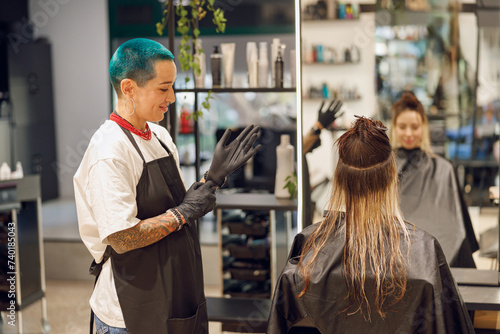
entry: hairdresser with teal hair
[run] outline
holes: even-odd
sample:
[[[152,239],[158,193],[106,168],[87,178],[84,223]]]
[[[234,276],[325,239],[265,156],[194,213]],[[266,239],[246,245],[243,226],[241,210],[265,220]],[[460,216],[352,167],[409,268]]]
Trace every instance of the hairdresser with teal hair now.
[[[216,199],[215,190],[224,183],[225,178],[255,154],[260,147],[252,147],[260,132],[259,127],[249,126],[231,143],[227,144],[231,131],[227,131],[216,146],[212,163],[202,180],[195,183],[186,191],[179,165],[178,153],[170,135],[166,129],[154,123],[162,120],[175,98],[173,87],[177,74],[173,54],[159,43],[148,39],[133,39],[122,44],[112,56],[109,67],[110,78],[118,99],[115,109],[94,135],[74,177],[75,196],[81,237],[94,259],[90,272],[96,276],[96,284],[89,303],[93,312],[91,319],[91,333],[94,319],[98,333],[197,333],[209,333],[205,300],[200,246],[195,221],[213,209]]]

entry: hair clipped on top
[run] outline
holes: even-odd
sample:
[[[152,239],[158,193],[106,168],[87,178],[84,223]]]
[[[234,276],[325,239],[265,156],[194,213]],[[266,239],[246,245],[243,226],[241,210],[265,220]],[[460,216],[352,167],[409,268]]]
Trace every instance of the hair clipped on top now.
[[[414,94],[410,92],[404,92],[399,100],[395,102],[392,108],[392,115],[390,135],[392,145],[394,149],[395,149],[401,146],[397,139],[396,132],[396,121],[400,114],[406,111],[412,111],[417,112],[420,116],[422,120],[422,129],[423,131],[422,136],[421,149],[428,154],[432,154],[432,150],[431,146],[429,124],[428,119],[426,115],[424,107]]]
[[[409,233],[401,215],[398,202],[397,170],[393,152],[384,125],[380,122],[363,117],[359,117],[350,129],[337,140],[339,159],[334,175],[332,190],[328,207],[328,214],[306,241],[299,262],[299,269],[304,278],[305,285],[299,296],[303,295],[309,287],[310,279],[318,255],[331,237],[338,234],[345,235],[342,266],[347,289],[347,307],[343,310],[349,314],[360,311],[368,321],[372,307],[383,319],[387,308],[401,300],[406,290],[406,259],[400,248],[400,238],[405,239],[409,243]],[[369,282],[370,288],[365,289],[368,277],[374,280]]]
[[[136,38],[128,41],[120,45],[111,58],[109,66],[109,72],[111,83],[119,96],[121,92],[120,84],[122,80],[127,78],[133,80],[141,87],[156,76],[154,66],[157,60],[174,60],[173,54],[161,44],[153,40],[142,38]]]
[[[388,137],[385,132],[386,129],[380,121],[373,121],[367,118],[361,117],[354,124],[352,128],[348,130],[346,134],[342,136],[338,139],[339,156],[345,164],[352,167],[361,169],[368,168],[386,161],[391,155],[391,148]],[[356,155],[351,153],[356,151]]]

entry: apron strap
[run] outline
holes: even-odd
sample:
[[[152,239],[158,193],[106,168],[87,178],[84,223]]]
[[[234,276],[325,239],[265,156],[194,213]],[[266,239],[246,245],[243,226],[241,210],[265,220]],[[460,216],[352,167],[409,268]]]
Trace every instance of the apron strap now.
[[[120,127],[129,139],[139,154],[142,159],[145,165],[146,162],[145,159],[136,142],[131,133],[126,129],[120,126]]]
[[[103,255],[103,258],[101,262],[97,264],[96,264],[94,259],[93,261],[90,270],[89,269],[90,273],[91,274],[96,276],[94,283],[94,289],[97,282],[101,272],[103,264],[110,258],[111,254],[111,246],[108,245]],[[95,315],[91,307],[90,320],[90,334],[93,334],[94,321],[94,317]]]
[[[162,139],[161,141],[153,130],[152,132],[157,139],[161,145],[167,152],[169,155],[173,155],[172,154],[170,150],[166,144],[162,142]]]
[[[122,127],[120,127],[127,136],[137,151],[141,157],[144,163],[146,163],[145,159],[130,131]],[[162,147],[167,151],[168,155],[172,155],[171,151],[170,150],[167,145],[160,140],[154,131],[152,131],[152,132],[159,142]]]

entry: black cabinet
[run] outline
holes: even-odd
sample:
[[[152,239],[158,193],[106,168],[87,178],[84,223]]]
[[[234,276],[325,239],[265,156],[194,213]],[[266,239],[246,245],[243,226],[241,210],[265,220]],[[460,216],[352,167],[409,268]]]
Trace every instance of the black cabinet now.
[[[269,212],[265,211],[255,210],[244,211],[237,209],[221,211],[221,218],[222,230],[228,232],[222,234],[222,256],[223,294],[233,297],[247,297],[270,298],[271,285],[270,278],[270,263]]]
[[[219,239],[219,253],[221,257],[221,289],[222,299],[210,298],[218,305],[230,305],[224,302],[224,298],[230,298],[243,303],[253,309],[252,314],[258,313],[263,302],[270,300],[279,275],[286,262],[293,234],[292,227],[293,216],[297,209],[297,201],[287,199],[277,199],[274,194],[264,193],[219,193],[217,197],[217,220]],[[248,313],[242,309],[241,313],[234,310],[222,321],[222,331],[234,331],[250,333],[259,333],[266,330],[266,321],[248,321]],[[217,308],[209,311],[211,315],[223,310]]]
[[[0,310],[2,314],[2,322],[0,322],[0,334],[3,326],[11,328],[16,328],[19,333],[23,333],[22,311],[27,307],[38,301],[41,301],[42,311],[41,332],[49,333],[45,295],[45,277],[43,251],[43,242],[40,217],[41,215],[40,177],[36,175],[18,179],[0,181]]]
[[[55,123],[52,78],[52,65],[51,46],[44,38],[35,41],[9,48],[8,59],[9,82],[11,106],[11,148],[11,167],[14,168],[17,161],[22,163],[25,174],[38,174],[41,178],[41,197],[44,201],[58,197],[58,172],[61,166],[57,166],[56,152]]]

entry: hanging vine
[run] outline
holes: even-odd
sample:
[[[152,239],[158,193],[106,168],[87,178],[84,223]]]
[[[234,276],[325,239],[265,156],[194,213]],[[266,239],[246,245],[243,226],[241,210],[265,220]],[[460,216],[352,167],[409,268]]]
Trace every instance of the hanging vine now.
[[[196,41],[200,35],[200,31],[198,27],[199,22],[206,17],[207,13],[211,12],[213,16],[212,21],[216,28],[216,33],[224,33],[226,26],[226,19],[224,16],[224,11],[220,8],[214,8],[214,0],[189,0],[189,4],[185,5],[181,2],[174,4],[174,0],[167,0],[164,6],[162,21],[156,24],[157,33],[162,36],[167,25],[169,12],[175,7],[175,13],[178,18],[176,22],[176,31],[180,34],[181,38],[178,55],[177,57],[179,62],[181,71],[186,72],[192,71],[193,74],[199,75],[201,72],[199,58],[194,55],[204,53],[203,49],[196,50]],[[202,105],[208,111],[210,107],[211,91],[210,90]],[[202,110],[197,110],[191,115],[195,120],[203,115]],[[185,83],[190,81],[189,75],[185,77]]]

